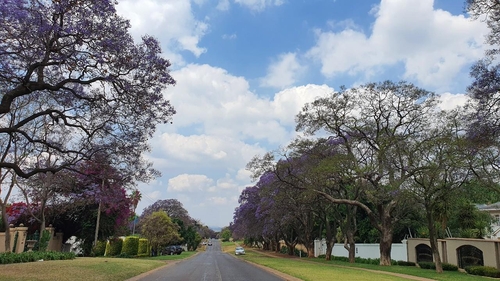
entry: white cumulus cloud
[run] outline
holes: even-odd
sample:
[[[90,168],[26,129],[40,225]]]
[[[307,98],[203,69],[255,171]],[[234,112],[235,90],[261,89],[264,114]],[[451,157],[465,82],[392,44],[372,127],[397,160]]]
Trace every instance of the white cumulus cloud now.
[[[434,0],[382,0],[375,13],[375,20],[370,34],[366,34],[359,30],[348,27],[340,32],[317,30],[317,44],[308,51],[307,56],[321,63],[321,73],[327,77],[333,77],[337,75],[347,73],[353,75],[364,74],[368,80],[372,75],[383,71],[383,67],[395,65],[399,63],[404,65],[404,72],[399,79],[413,79],[425,86],[430,86],[438,88],[445,88],[450,85],[464,66],[473,62],[483,55],[482,43],[487,30],[483,22],[477,21],[472,21],[462,15],[453,15],[446,11],[433,8]]]
[[[261,86],[271,87],[283,89],[294,84],[298,76],[306,70],[298,61],[297,55],[294,53],[286,53],[280,55],[277,61],[269,66],[268,68],[266,77],[261,79]]]
[[[213,180],[209,178],[205,175],[197,175],[183,174],[178,176],[177,176],[168,180],[168,184],[167,191],[178,192],[185,192],[204,191],[213,184]]]
[[[131,32],[137,41],[143,34],[149,34],[159,39],[162,43],[162,47],[166,57],[175,63],[180,64],[184,62],[178,51],[189,51],[198,57],[207,50],[199,46],[199,42],[208,29],[208,24],[204,21],[196,19],[193,13],[190,0],[171,0],[167,1],[159,0],[143,0],[139,1],[133,0],[122,0],[117,6],[117,11],[125,18],[130,20],[131,26]]]

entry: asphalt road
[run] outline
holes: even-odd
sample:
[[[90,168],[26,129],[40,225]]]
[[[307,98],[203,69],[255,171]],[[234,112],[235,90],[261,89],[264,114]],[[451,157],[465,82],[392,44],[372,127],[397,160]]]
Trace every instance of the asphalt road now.
[[[169,281],[282,281],[283,279],[260,268],[246,262],[234,256],[234,253],[222,253],[219,240],[212,240],[212,246],[207,246],[206,251],[202,252],[191,258],[179,262],[175,264],[153,272],[141,278],[135,280],[142,281],[158,281],[162,280]]]

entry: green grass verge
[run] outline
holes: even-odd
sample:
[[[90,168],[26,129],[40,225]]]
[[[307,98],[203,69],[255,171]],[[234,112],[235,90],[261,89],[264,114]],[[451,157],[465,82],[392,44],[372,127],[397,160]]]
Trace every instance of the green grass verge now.
[[[262,255],[248,250],[246,255],[241,257],[247,260],[279,271],[306,281],[340,280],[372,281],[379,280],[389,281],[396,280],[405,280],[400,277],[381,274],[349,268],[325,266],[324,264],[316,263],[305,263],[301,260],[297,259],[275,258]]]
[[[188,258],[197,252],[184,252],[180,255],[137,258],[108,258],[104,257],[94,258],[77,258],[73,260],[51,261],[35,262],[0,265],[0,280],[5,281],[23,281],[27,280],[38,281],[68,280],[75,281],[85,281],[89,280],[98,281],[122,281],[162,266],[166,264],[170,261]]]
[[[467,274],[462,272],[452,272],[446,271],[441,274],[436,273],[434,270],[421,269],[416,267],[402,266],[384,266],[365,264],[351,264],[346,262],[336,261],[327,261],[323,259],[315,258],[298,258],[294,259],[284,258],[275,258],[266,256],[259,251],[252,251],[247,249],[247,254],[240,257],[249,261],[275,269],[279,271],[304,280],[313,280],[315,281],[332,280],[333,275],[338,280],[409,280],[401,276],[393,276],[382,273],[384,272],[408,275],[442,281],[452,281],[493,280],[489,278]],[[382,272],[374,272],[372,271],[382,271]]]

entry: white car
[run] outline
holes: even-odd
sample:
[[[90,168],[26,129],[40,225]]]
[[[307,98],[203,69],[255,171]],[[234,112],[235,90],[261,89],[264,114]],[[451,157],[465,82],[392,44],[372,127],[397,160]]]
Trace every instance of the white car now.
[[[245,251],[243,247],[236,247],[235,250],[235,255],[244,255],[245,253]]]

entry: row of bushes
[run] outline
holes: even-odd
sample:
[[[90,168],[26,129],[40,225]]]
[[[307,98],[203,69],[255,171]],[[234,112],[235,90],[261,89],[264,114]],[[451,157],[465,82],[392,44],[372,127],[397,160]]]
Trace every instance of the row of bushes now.
[[[355,263],[367,264],[380,265],[380,258],[365,258],[355,257]],[[416,263],[407,261],[401,261],[391,260],[391,265],[408,266],[416,266]],[[435,264],[432,262],[420,262],[418,264],[420,268],[427,269],[435,269]],[[443,270],[450,271],[458,271],[458,267],[455,265],[446,263],[442,263]],[[332,260],[342,261],[345,262],[349,262],[349,257],[342,257],[332,256]],[[325,258],[325,255],[320,255],[319,258]]]
[[[435,263],[433,262],[419,262],[418,264],[420,268],[427,269],[436,269]],[[442,267],[444,271],[458,271],[458,266],[452,264],[446,263],[442,263]]]
[[[472,275],[487,276],[487,277],[500,278],[500,270],[493,267],[481,266],[470,266],[465,268],[466,272]],[[368,264],[372,264],[376,265],[380,264],[380,259],[378,258],[373,259],[369,258],[364,258],[356,257],[355,260],[356,263]],[[419,262],[418,266],[423,269],[431,269],[436,270],[435,262]],[[416,263],[407,261],[399,261],[391,260],[391,265],[408,266],[416,266]],[[458,271],[458,266],[452,264],[446,263],[442,263],[442,267],[444,271]],[[349,258],[340,256],[331,256],[332,260],[340,261],[345,262],[349,262]],[[281,246],[280,253],[286,254],[288,252],[288,248],[285,246]],[[318,258],[324,259],[327,255],[319,255]],[[299,255],[297,249],[295,249],[295,255]]]
[[[148,240],[134,236],[128,236],[123,240],[120,238],[114,238],[107,241],[99,241],[96,245],[93,250],[93,256],[117,256],[126,257],[145,256],[149,256]]]
[[[355,257],[355,263],[368,264],[379,265],[380,263],[380,259],[378,258],[365,258]],[[348,257],[338,256],[333,256],[332,255],[331,260],[346,262],[350,262]],[[394,265],[407,265],[406,262],[401,261],[391,260],[391,264]],[[325,256],[327,255],[321,255],[318,257],[323,258],[327,257]],[[411,264],[414,266],[415,264],[416,263]]]
[[[500,271],[497,269],[493,267],[483,266],[468,266],[470,267],[466,267],[465,270],[466,272],[472,275],[487,276],[487,277],[500,278]]]
[[[13,252],[0,253],[0,264],[22,263],[27,262],[31,262],[43,260],[64,260],[73,259],[77,256],[73,253],[69,252],[47,252],[31,251],[33,252],[11,253]]]

